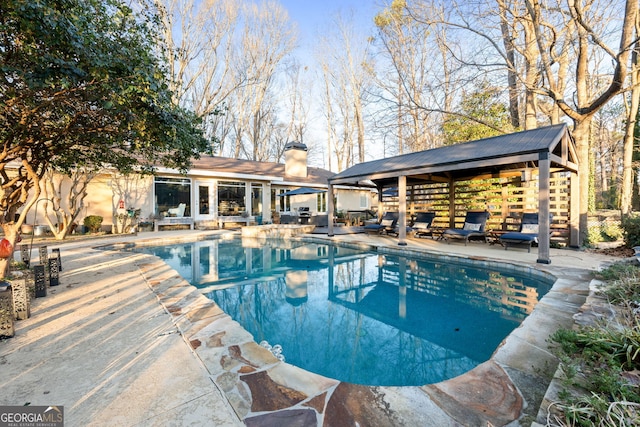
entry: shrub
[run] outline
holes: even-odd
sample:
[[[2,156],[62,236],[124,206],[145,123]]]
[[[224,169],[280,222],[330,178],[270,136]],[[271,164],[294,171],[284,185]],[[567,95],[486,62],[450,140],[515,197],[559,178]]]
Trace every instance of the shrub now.
[[[632,263],[616,263],[601,271],[597,277],[607,281],[601,292],[615,308],[616,317],[608,320],[604,318],[590,326],[581,326],[570,329],[560,329],[549,338],[556,343],[554,351],[560,360],[560,365],[564,374],[563,387],[558,395],[559,401],[554,403],[564,417],[564,422],[558,425],[575,426],[622,426],[639,425],[640,392],[638,376],[640,369],[640,317],[637,315],[640,277],[640,268]]]
[[[616,241],[623,237],[623,233],[620,224],[616,221],[605,221],[601,228],[601,233],[605,241],[609,241],[611,242]]]
[[[604,221],[599,223],[589,224],[587,231],[587,236],[585,244],[588,246],[600,242],[614,242],[623,237],[623,232],[617,221]]]
[[[95,233],[99,232],[101,228],[103,217],[95,215],[90,215],[86,217],[85,218],[83,224],[88,228],[90,232]]]
[[[622,224],[625,246],[632,247],[640,245],[640,216],[627,216],[622,219]]]

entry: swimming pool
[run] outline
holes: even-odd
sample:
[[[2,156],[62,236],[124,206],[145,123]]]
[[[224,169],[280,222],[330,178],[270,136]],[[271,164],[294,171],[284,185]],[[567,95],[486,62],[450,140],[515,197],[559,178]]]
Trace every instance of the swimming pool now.
[[[286,361],[309,371],[347,382],[368,385],[420,385],[434,383],[460,375],[489,359],[502,340],[530,313],[537,302],[552,286],[552,282],[513,271],[482,268],[466,263],[424,258],[413,258],[316,243],[291,241],[217,240],[143,248],[147,252],[158,256],[220,305],[222,309],[252,334],[257,342],[266,341],[272,346],[280,345]]]

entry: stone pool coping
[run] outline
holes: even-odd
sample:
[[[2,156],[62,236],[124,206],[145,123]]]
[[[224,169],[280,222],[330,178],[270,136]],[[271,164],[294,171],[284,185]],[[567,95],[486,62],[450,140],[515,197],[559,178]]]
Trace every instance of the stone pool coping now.
[[[557,359],[549,352],[547,338],[555,329],[572,327],[574,314],[578,312],[588,293],[591,271],[563,266],[515,264],[486,257],[449,255],[434,251],[393,246],[391,242],[372,244],[352,243],[348,245],[375,247],[381,252],[405,254],[409,252],[456,259],[468,259],[476,265],[511,267],[536,274],[551,274],[557,278],[552,288],[541,300],[530,315],[507,337],[489,360],[463,375],[440,383],[416,387],[370,387],[351,384],[313,374],[290,364],[280,362],[267,350],[255,343],[253,337],[196,288],[192,286],[160,260],[149,255],[148,262],[139,264],[140,271],[160,302],[172,316],[174,323],[208,371],[212,379],[223,392],[239,418],[248,426],[275,425],[284,418],[299,425],[439,425],[512,425],[529,424],[539,418],[538,410],[557,366]],[[114,249],[152,244],[194,241],[202,237],[186,237],[163,242],[153,240],[107,246]],[[304,240],[325,243],[330,239],[306,236]],[[331,240],[335,244],[348,244]]]

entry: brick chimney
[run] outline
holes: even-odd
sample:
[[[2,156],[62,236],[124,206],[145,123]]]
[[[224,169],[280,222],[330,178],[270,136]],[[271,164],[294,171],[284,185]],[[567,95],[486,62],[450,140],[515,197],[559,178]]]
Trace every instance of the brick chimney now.
[[[293,141],[286,144],[284,149],[285,161],[285,174],[289,176],[300,177],[307,177],[307,146],[302,143]]]

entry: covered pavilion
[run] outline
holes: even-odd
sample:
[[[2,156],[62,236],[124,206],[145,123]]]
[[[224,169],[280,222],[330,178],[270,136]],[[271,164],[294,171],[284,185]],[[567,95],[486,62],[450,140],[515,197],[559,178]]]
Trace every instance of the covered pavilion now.
[[[577,187],[578,166],[575,145],[569,134],[566,124],[560,124],[422,151],[357,164],[328,179],[329,187],[328,207],[329,219],[329,236],[334,236],[333,217],[334,211],[333,190],[336,185],[357,185],[369,181],[377,185],[380,202],[386,189],[397,188],[397,207],[399,214],[398,245],[406,245],[407,216],[408,208],[415,213],[411,191],[407,201],[408,188],[433,184],[444,186],[448,192],[446,199],[450,227],[454,227],[457,212],[464,203],[456,198],[456,188],[470,182],[494,179],[504,179],[516,185],[535,181],[530,178],[537,172],[537,211],[539,215],[539,232],[538,263],[551,263],[550,256],[551,229],[550,224],[551,206],[550,199],[552,176],[560,174],[569,182],[562,191],[567,198],[560,208],[555,205],[554,209],[561,209],[568,235],[568,244],[575,247],[579,245],[578,239],[579,201]],[[502,206],[508,205],[509,195],[502,195]]]

